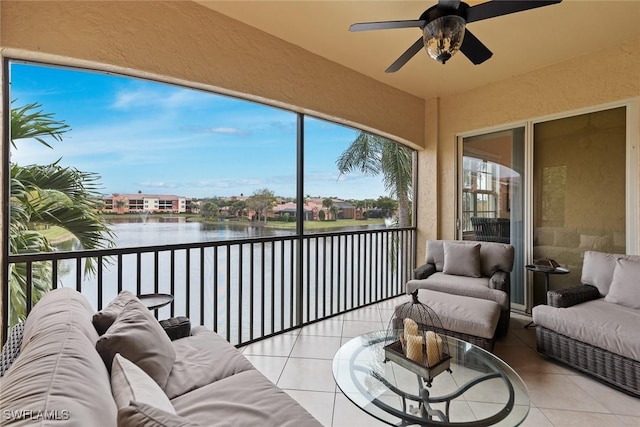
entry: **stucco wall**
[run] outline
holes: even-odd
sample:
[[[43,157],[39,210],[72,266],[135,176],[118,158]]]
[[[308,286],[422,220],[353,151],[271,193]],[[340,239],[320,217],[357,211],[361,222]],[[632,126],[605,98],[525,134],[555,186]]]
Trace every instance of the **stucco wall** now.
[[[201,84],[232,94],[249,94],[251,98],[353,124],[398,138],[417,147],[423,145],[424,123],[424,103],[422,99],[388,86],[195,3],[183,1],[133,1],[129,2],[115,1],[1,1],[0,46],[27,51],[26,58],[38,53],[59,55],[58,61],[79,64],[78,60],[93,61],[101,68],[111,70],[110,66],[130,68],[135,75],[140,71]]]
[[[640,96],[640,39],[636,39],[590,55],[578,57],[472,91],[440,99],[437,114],[437,149],[432,148],[433,136],[429,129],[435,124],[426,120],[425,143],[429,150],[419,152],[419,162],[420,166],[437,164],[437,191],[423,193],[428,199],[419,201],[418,226],[420,230],[418,244],[418,260],[424,259],[424,239],[429,238],[455,238],[456,162],[456,135],[465,132],[567,112]],[[423,166],[420,170],[419,185],[424,187],[434,180],[434,173]],[[439,154],[436,162],[424,159],[434,151]],[[435,211],[437,221],[430,217]],[[427,110],[433,102],[427,100]]]

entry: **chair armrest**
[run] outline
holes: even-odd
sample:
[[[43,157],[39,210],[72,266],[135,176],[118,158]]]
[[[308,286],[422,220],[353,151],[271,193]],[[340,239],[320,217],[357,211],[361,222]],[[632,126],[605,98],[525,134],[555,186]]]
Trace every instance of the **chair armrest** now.
[[[547,305],[559,308],[563,308],[570,307],[577,304],[596,299],[600,297],[599,290],[595,287],[591,285],[587,285],[583,284],[583,285],[557,290],[552,290],[547,293]]]
[[[413,279],[425,279],[427,278],[434,273],[435,273],[435,266],[436,265],[427,263],[413,270]]]
[[[169,337],[172,341],[181,338],[189,336],[191,333],[191,324],[190,320],[186,317],[182,316],[177,316],[179,317],[174,317],[160,321],[161,325]]]
[[[491,277],[489,283],[490,288],[502,291],[510,295],[510,273],[505,272],[498,269]]]
[[[21,349],[25,324],[24,322],[20,322],[12,327],[8,334],[7,340],[2,348],[2,352],[0,355],[0,377],[2,377],[12,364],[17,357],[19,356]]]

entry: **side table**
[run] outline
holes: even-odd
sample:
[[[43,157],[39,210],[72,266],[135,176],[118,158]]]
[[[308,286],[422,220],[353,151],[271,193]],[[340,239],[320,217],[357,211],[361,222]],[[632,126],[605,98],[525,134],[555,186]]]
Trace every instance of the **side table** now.
[[[550,280],[549,276],[553,274],[566,274],[570,273],[570,270],[562,267],[550,268],[541,267],[536,265],[531,264],[525,266],[526,269],[535,273],[544,273],[545,277],[545,299],[549,290],[549,286]],[[532,320],[524,327],[527,328],[535,326]]]
[[[155,310],[165,306],[173,302],[174,297],[170,294],[155,293],[151,294],[141,294],[136,297],[150,310]]]

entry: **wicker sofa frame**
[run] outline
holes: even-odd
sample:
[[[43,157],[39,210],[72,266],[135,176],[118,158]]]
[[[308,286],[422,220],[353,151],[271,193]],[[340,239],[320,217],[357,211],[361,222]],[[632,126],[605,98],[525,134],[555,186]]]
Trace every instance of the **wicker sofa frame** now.
[[[537,325],[536,334],[537,351],[546,356],[562,362],[572,367],[588,374],[635,397],[640,397],[640,361],[631,359],[571,338]],[[590,285],[579,286],[555,291],[549,291],[547,297],[548,305],[556,307],[567,307],[598,298],[599,294],[598,289]]]

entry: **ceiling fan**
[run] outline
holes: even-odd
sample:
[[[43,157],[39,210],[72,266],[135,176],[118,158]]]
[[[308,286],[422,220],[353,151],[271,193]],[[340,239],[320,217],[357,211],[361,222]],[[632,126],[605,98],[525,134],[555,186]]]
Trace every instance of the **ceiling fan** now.
[[[475,65],[481,64],[492,56],[492,52],[464,26],[468,23],[559,3],[563,0],[531,0],[527,1],[513,0],[494,0],[472,6],[458,0],[438,0],[437,4],[428,9],[416,20],[390,21],[357,23],[350,26],[351,32],[374,30],[418,27],[423,31],[423,35],[412,45],[392,64],[384,72],[391,73],[397,71],[424,47],[432,58],[443,64],[448,60],[459,50]]]

